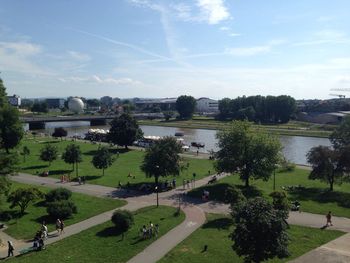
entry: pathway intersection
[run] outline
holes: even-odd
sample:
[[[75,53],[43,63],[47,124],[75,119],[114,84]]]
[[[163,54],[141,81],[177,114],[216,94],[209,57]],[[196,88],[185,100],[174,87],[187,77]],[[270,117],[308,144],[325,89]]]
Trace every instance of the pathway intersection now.
[[[229,214],[230,210],[228,205],[217,202],[206,202],[193,198],[187,197],[186,193],[192,189],[182,189],[182,186],[175,189],[167,192],[159,193],[159,200],[160,204],[169,206],[178,207],[180,202],[181,208],[184,212],[186,216],[185,221],[154,242],[143,251],[128,261],[131,263],[148,263],[155,262],[163,257],[163,256],[197,229],[205,222],[205,213]],[[116,188],[90,184],[80,185],[75,182],[65,183],[61,183],[58,179],[47,177],[41,177],[20,173],[19,175],[11,176],[12,180],[17,182],[35,185],[39,185],[52,188],[64,187],[72,191],[99,197],[109,197],[121,199],[127,201],[127,205],[117,209],[126,209],[131,211],[135,211],[141,208],[156,204],[156,194],[140,195],[139,193],[130,191],[129,193],[125,190]],[[350,218],[333,217],[334,226],[330,229],[340,230],[349,233],[343,236],[307,253],[299,258],[293,261],[297,263],[306,262],[320,258],[319,262],[350,262],[350,250],[348,247],[350,240]],[[114,209],[69,226],[65,227],[65,234],[58,236],[53,233],[49,233],[50,237],[45,244],[50,244],[110,220],[111,216],[116,209]],[[326,216],[302,212],[291,212],[288,221],[290,224],[301,225],[310,227],[319,228],[323,226],[325,221]],[[21,250],[31,247],[33,243],[12,239],[16,248],[16,253]],[[206,185],[211,178],[211,176],[196,181],[196,187]],[[11,239],[2,231],[0,231],[0,239],[7,240]],[[227,175],[217,177],[220,179]]]

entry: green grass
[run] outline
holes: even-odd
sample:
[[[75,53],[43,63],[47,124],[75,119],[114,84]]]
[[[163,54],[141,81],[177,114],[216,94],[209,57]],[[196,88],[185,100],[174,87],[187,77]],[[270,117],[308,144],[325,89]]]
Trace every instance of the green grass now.
[[[332,125],[328,125],[314,124],[302,122],[294,121],[290,121],[289,123],[283,124],[275,124],[265,125],[253,124],[253,128],[257,130],[264,130],[270,133],[278,135],[300,136],[315,137],[319,137],[328,138],[329,136],[336,126]],[[226,127],[230,125],[231,121],[222,121],[216,120],[212,118],[206,118],[196,117],[190,120],[179,120],[173,119],[169,121],[159,120],[142,120],[138,121],[140,125],[152,125],[156,126],[177,127],[183,128],[204,129],[221,129]]]
[[[112,151],[114,153],[115,161],[112,166],[105,170],[105,175],[102,177],[102,170],[94,168],[91,162],[93,155],[98,148],[98,145],[87,142],[74,142],[80,146],[83,154],[83,162],[79,164],[79,175],[86,177],[88,183],[114,187],[118,186],[119,181],[124,185],[129,181],[131,185],[137,185],[146,182],[154,182],[154,178],[146,178],[145,174],[141,171],[140,166],[143,160],[144,151],[132,150],[126,151],[123,149],[119,149],[119,157],[117,158],[117,151],[114,147]],[[22,172],[32,174],[41,173],[46,170],[50,170],[50,175],[59,179],[61,175],[71,173],[72,178],[75,176],[75,172],[71,172],[72,166],[65,163],[60,157],[56,160],[48,168],[48,163],[39,160],[39,153],[44,144],[49,142],[58,147],[60,156],[67,145],[73,141],[63,141],[45,138],[27,138],[22,141],[22,147],[25,145],[30,149],[31,153],[27,158],[26,162],[21,159],[20,167]],[[208,175],[208,170],[213,171],[213,162],[209,160],[190,158],[183,158],[183,166],[189,164],[189,170],[183,170],[176,180],[181,184],[183,179],[192,179],[192,175],[195,171],[197,180]],[[135,177],[135,179],[128,177],[129,172]]]
[[[331,211],[335,216],[350,217],[350,184],[346,183],[334,186],[334,192],[329,192],[327,184],[319,181],[307,179],[310,171],[296,168],[293,172],[276,172],[276,190],[282,190],[282,186],[296,186],[300,185],[306,188],[291,192],[288,192],[288,198],[292,201],[297,200],[301,202],[302,211],[319,214],[325,214]],[[250,181],[251,187],[246,190],[243,186],[243,182],[240,180],[238,175],[233,175],[220,180],[214,184],[205,186],[192,190],[188,195],[200,198],[204,189],[208,190],[210,193],[210,199],[213,200],[224,201],[224,192],[228,185],[235,185],[241,189],[247,197],[252,197],[261,195],[267,198],[271,198],[268,196],[273,190],[273,182],[272,178],[266,182],[260,180]]]
[[[121,241],[121,236],[117,236],[112,223],[107,222],[84,231],[78,234],[64,239],[51,245],[47,246],[46,250],[12,259],[8,262],[29,262],[44,263],[48,262],[52,263],[71,262],[91,262],[95,263],[102,262],[125,262],[140,252],[156,239],[141,240],[139,236],[139,230],[143,225],[147,225],[150,221],[154,224],[159,224],[159,236],[163,235],[180,223],[184,220],[185,216],[181,211],[180,216],[174,216],[176,208],[159,206],[159,208],[153,207],[149,207],[141,209],[135,212],[135,224],[128,232],[123,241]]]
[[[179,262],[204,263],[221,262],[219,263],[244,262],[231,248],[232,242],[229,237],[229,235],[233,229],[230,219],[221,215],[215,215],[209,214],[207,217],[207,223],[205,224],[172,250],[161,260],[157,263],[175,263]],[[288,231],[290,239],[289,250],[291,255],[287,258],[283,259],[274,259],[267,262],[286,262],[302,255],[311,250],[336,238],[342,235],[343,233],[339,231],[323,230],[297,226],[292,225]],[[208,252],[202,252],[205,244],[208,245]]]
[[[0,207],[3,212],[7,211],[13,215],[13,219],[4,223],[9,227],[4,231],[8,234],[18,239],[26,239],[33,238],[37,230],[40,230],[41,223],[44,219],[47,224],[49,232],[54,230],[55,228],[54,224],[56,219],[50,219],[47,214],[46,208],[40,200],[32,204],[26,209],[25,215],[21,216],[18,215],[19,208],[10,209],[9,204],[4,202]],[[78,209],[78,214],[73,214],[72,218],[65,220],[65,225],[67,226],[81,221],[109,210],[126,205],[125,201],[108,198],[100,198],[72,192],[72,200],[76,205]],[[14,182],[12,182],[11,191],[12,191],[20,187],[31,187],[31,186]],[[35,187],[44,192],[48,192],[50,189],[43,187]]]

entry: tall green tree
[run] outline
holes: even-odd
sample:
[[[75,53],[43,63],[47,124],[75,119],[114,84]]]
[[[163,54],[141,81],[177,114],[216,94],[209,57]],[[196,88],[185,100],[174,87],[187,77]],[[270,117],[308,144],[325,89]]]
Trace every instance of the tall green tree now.
[[[130,228],[134,223],[134,219],[133,215],[130,211],[126,210],[118,210],[113,213],[111,220],[115,226],[118,232],[120,232],[122,235],[122,240],[124,239],[124,235]]]
[[[180,155],[179,155],[182,151],[181,145],[177,142],[175,138],[171,137],[166,137],[154,143],[151,147],[147,149],[143,162],[141,166],[141,170],[145,173],[147,177],[154,177],[155,181],[157,197],[157,208],[159,205],[158,195],[159,189],[159,178],[161,177],[174,176],[179,175],[181,169],[180,160]]]
[[[283,214],[274,209],[272,205],[262,198],[255,198],[239,204],[232,213],[233,219],[236,224],[236,226],[230,238],[235,242],[232,246],[233,250],[240,256],[244,256],[245,262],[251,262],[258,263],[275,257],[282,258],[289,256],[288,247],[288,240],[287,227]]]
[[[333,187],[335,182],[341,182],[344,175],[347,164],[346,160],[350,160],[349,159],[348,153],[340,150],[335,149],[325,146],[318,146],[314,147],[308,152],[307,157],[308,162],[312,165],[312,170],[309,176],[309,179],[316,180],[320,180],[328,183],[330,188],[328,189],[333,192]]]
[[[43,197],[43,193],[39,190],[36,188],[32,187],[30,188],[19,188],[17,189],[9,195],[8,200],[11,204],[10,208],[13,208],[19,206],[21,215],[23,215],[26,209],[30,203]]]
[[[49,166],[51,165],[52,161],[56,160],[58,156],[58,151],[57,147],[54,146],[50,144],[46,144],[40,151],[40,156],[39,156],[42,161],[44,161],[49,162]]]
[[[334,147],[338,149],[344,147],[348,145],[350,145],[350,116],[347,116],[342,122],[340,126],[331,134],[330,139]]]
[[[66,130],[62,127],[59,127],[55,128],[55,129],[52,135],[52,136],[57,138],[61,138],[62,141],[62,137],[66,137],[68,133],[67,130]]]
[[[0,108],[0,144],[1,148],[5,149],[6,153],[9,153],[9,150],[15,148],[20,142],[22,138],[24,133],[22,124],[19,119],[19,114],[17,109],[9,104],[5,103],[3,107]]]
[[[7,105],[7,96],[6,89],[3,83],[3,81],[0,77],[0,108],[4,106],[6,103]]]
[[[109,147],[100,147],[96,152],[94,156],[93,155],[92,163],[96,169],[102,169],[102,176],[104,176],[105,169],[106,169],[112,165],[114,161],[114,159],[111,153],[108,148]]]
[[[76,177],[78,177],[78,163],[82,162],[82,154],[79,145],[71,144],[69,144],[65,149],[65,150],[62,155],[62,158],[66,163],[71,164],[72,164],[72,171],[76,170]]]
[[[136,121],[133,117],[128,114],[123,114],[119,117],[114,118],[110,124],[110,126],[111,126],[109,131],[108,136],[109,141],[115,144],[123,146],[127,149],[128,147],[132,145],[134,141],[135,141],[143,136],[143,132],[142,131],[139,127]]]
[[[26,162],[26,156],[30,155],[30,150],[27,146],[23,146],[21,154],[23,157],[23,162]]]
[[[5,198],[6,197],[8,196],[10,189],[11,185],[10,181],[7,176],[1,176],[0,174],[0,207],[3,202]],[[1,208],[0,208],[0,212],[1,212]]]
[[[216,154],[216,158],[215,167],[218,172],[239,173],[241,180],[245,182],[245,186],[248,187],[250,178],[256,179],[260,179],[267,181],[270,177],[279,159],[279,154],[281,147],[280,143],[277,138],[273,137],[261,132],[253,131],[251,125],[246,121],[234,121],[230,128],[218,132],[217,135],[219,150]]]
[[[192,118],[194,111],[195,111],[196,101],[194,97],[185,95],[181,95],[183,96],[178,97],[176,103],[176,109],[178,112],[180,116],[180,118],[184,119],[188,119]]]

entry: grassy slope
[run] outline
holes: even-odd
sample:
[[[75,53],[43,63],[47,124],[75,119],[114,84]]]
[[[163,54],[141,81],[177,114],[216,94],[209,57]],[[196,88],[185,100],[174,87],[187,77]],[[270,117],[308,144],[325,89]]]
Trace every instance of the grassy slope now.
[[[239,262],[243,262],[243,259],[238,257],[238,256],[231,248],[232,242],[229,237],[229,235],[232,231],[232,227],[231,222],[228,218],[221,215],[215,215],[209,214],[207,217],[207,223],[197,230],[191,235],[171,251],[161,260],[157,263],[174,263],[181,262],[202,263],[221,262],[219,263]],[[344,233],[336,231],[323,230],[297,226],[292,226],[288,231],[290,238],[290,242],[289,247],[290,257],[282,260],[276,259],[267,262],[285,262],[297,257],[313,249],[338,237]],[[202,252],[203,248],[206,243],[208,246],[208,252]]]
[[[139,238],[139,229],[145,224],[147,225],[151,220],[153,224],[159,223],[159,236],[163,235],[170,230],[183,221],[186,216],[182,213],[176,217],[174,215],[176,209],[171,207],[164,207],[160,206],[159,208],[153,207],[149,207],[138,210],[135,214],[135,223],[122,242],[120,236],[116,236],[114,228],[111,222],[105,223],[84,231],[76,235],[67,238],[61,241],[48,246],[46,250],[37,253],[25,255],[11,260],[8,262],[29,262],[44,263],[49,262],[53,263],[68,262],[91,262],[95,263],[102,262],[125,262],[132,257],[140,252],[145,248],[152,243],[154,239],[143,240]]]
[[[33,237],[36,231],[40,229],[42,221],[45,220],[48,225],[49,232],[55,229],[54,225],[55,219],[50,220],[47,216],[46,207],[39,201],[29,206],[25,215],[19,218],[15,217],[6,223],[9,228],[4,231],[15,238],[24,239],[34,238]],[[65,225],[67,226],[81,221],[103,212],[108,211],[126,204],[125,201],[103,198],[99,198],[73,192],[72,197],[73,202],[77,205],[78,213],[74,214],[72,218],[65,220]],[[19,208],[9,209],[9,203],[5,203],[0,207],[5,211],[12,211],[15,216]],[[30,187],[30,186],[14,182],[13,181],[11,191],[19,187]],[[49,189],[44,187],[36,187],[45,192],[49,191]]]
[[[116,159],[112,166],[105,170],[105,174],[102,178],[102,170],[95,169],[91,163],[93,154],[97,149],[99,145],[94,145],[87,142],[75,142],[76,144],[80,145],[83,155],[83,162],[79,164],[79,175],[87,177],[88,183],[98,184],[108,186],[117,187],[119,180],[124,186],[129,180],[131,184],[138,184],[144,182],[153,182],[154,178],[146,178],[145,174],[139,169],[143,159],[144,152],[132,150],[126,152],[120,149],[119,159],[116,154],[114,156]],[[51,141],[53,145],[57,146],[59,150],[59,154],[61,154],[67,145],[73,142],[69,141],[51,140],[47,138],[41,138],[33,139],[24,139],[22,145],[28,146],[31,152],[25,163],[21,159],[21,171],[27,173],[33,174],[40,173],[46,170],[50,170],[50,175],[58,178],[63,174],[67,174],[71,172],[72,166],[65,163],[60,157],[49,166],[51,167],[47,167],[48,163],[39,160],[39,152],[46,142]],[[189,158],[184,158],[183,164],[190,163],[188,170],[184,170],[176,180],[182,185],[182,180],[186,178],[190,179],[195,171],[197,180],[208,175],[208,170],[213,171],[212,161]],[[135,179],[129,178],[126,176],[130,173],[136,177]],[[75,177],[75,172],[71,173],[72,177]],[[116,153],[115,148],[112,153]]]
[[[345,204],[350,198],[350,183],[344,183],[341,185],[334,185],[334,193],[328,192],[328,185],[322,182],[308,179],[309,171],[301,169],[296,169],[292,172],[288,172],[276,173],[276,190],[282,190],[281,186],[293,186],[300,185],[307,188],[298,192],[290,193],[288,195],[290,200],[299,200],[301,203],[302,211],[320,214],[325,214],[331,211],[334,215],[339,216],[350,217],[350,209],[349,204]],[[236,174],[221,180],[215,184],[195,189],[188,194],[200,198],[203,192],[203,189],[207,189],[210,193],[210,199],[213,199],[223,201],[225,189],[230,184],[236,185],[242,189],[243,183]],[[248,196],[252,196],[261,194],[269,198],[268,196],[273,190],[273,182],[272,177],[267,183],[261,180],[251,181],[252,188],[247,193]]]

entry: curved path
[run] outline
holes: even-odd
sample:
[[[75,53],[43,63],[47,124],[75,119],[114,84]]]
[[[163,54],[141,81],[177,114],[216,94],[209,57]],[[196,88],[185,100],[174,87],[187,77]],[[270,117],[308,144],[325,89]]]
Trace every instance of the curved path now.
[[[165,205],[177,207],[181,202],[181,207],[186,215],[185,221],[154,242],[143,251],[130,260],[131,263],[148,263],[155,262],[160,259],[175,246],[203,224],[205,220],[205,216],[204,212],[212,213],[227,214],[230,212],[228,205],[217,202],[203,202],[198,199],[187,197],[186,193],[191,189],[183,189],[179,187],[173,190],[159,194],[159,200],[161,205]],[[72,191],[100,197],[105,197],[120,198],[127,201],[128,204],[119,209],[126,209],[134,211],[140,208],[156,204],[156,194],[142,195],[135,192],[126,193],[127,191],[109,187],[88,184],[82,185],[72,182],[63,184],[54,178],[33,176],[34,175],[20,174],[11,178],[12,180],[23,183],[46,186],[50,188],[65,187]],[[347,234],[308,253],[293,262],[309,262],[306,258],[318,258],[317,255],[327,260],[318,262],[328,262],[350,262],[350,254],[346,248],[340,244],[349,244],[350,240],[350,234]],[[110,220],[112,213],[116,210],[114,209],[65,228],[65,234],[61,236],[53,236],[45,243],[49,244],[57,241],[63,238],[80,232],[81,231]],[[302,212],[291,212],[288,221],[291,224],[307,226],[317,228],[321,228],[325,222],[325,216]],[[350,219],[338,217],[333,217],[334,226],[329,228],[350,233]],[[196,187],[207,184],[209,177],[196,181]],[[330,257],[340,259],[337,261],[330,261]],[[26,247],[32,245],[27,243]],[[218,177],[220,179],[226,175]],[[345,261],[342,259],[346,257]]]

